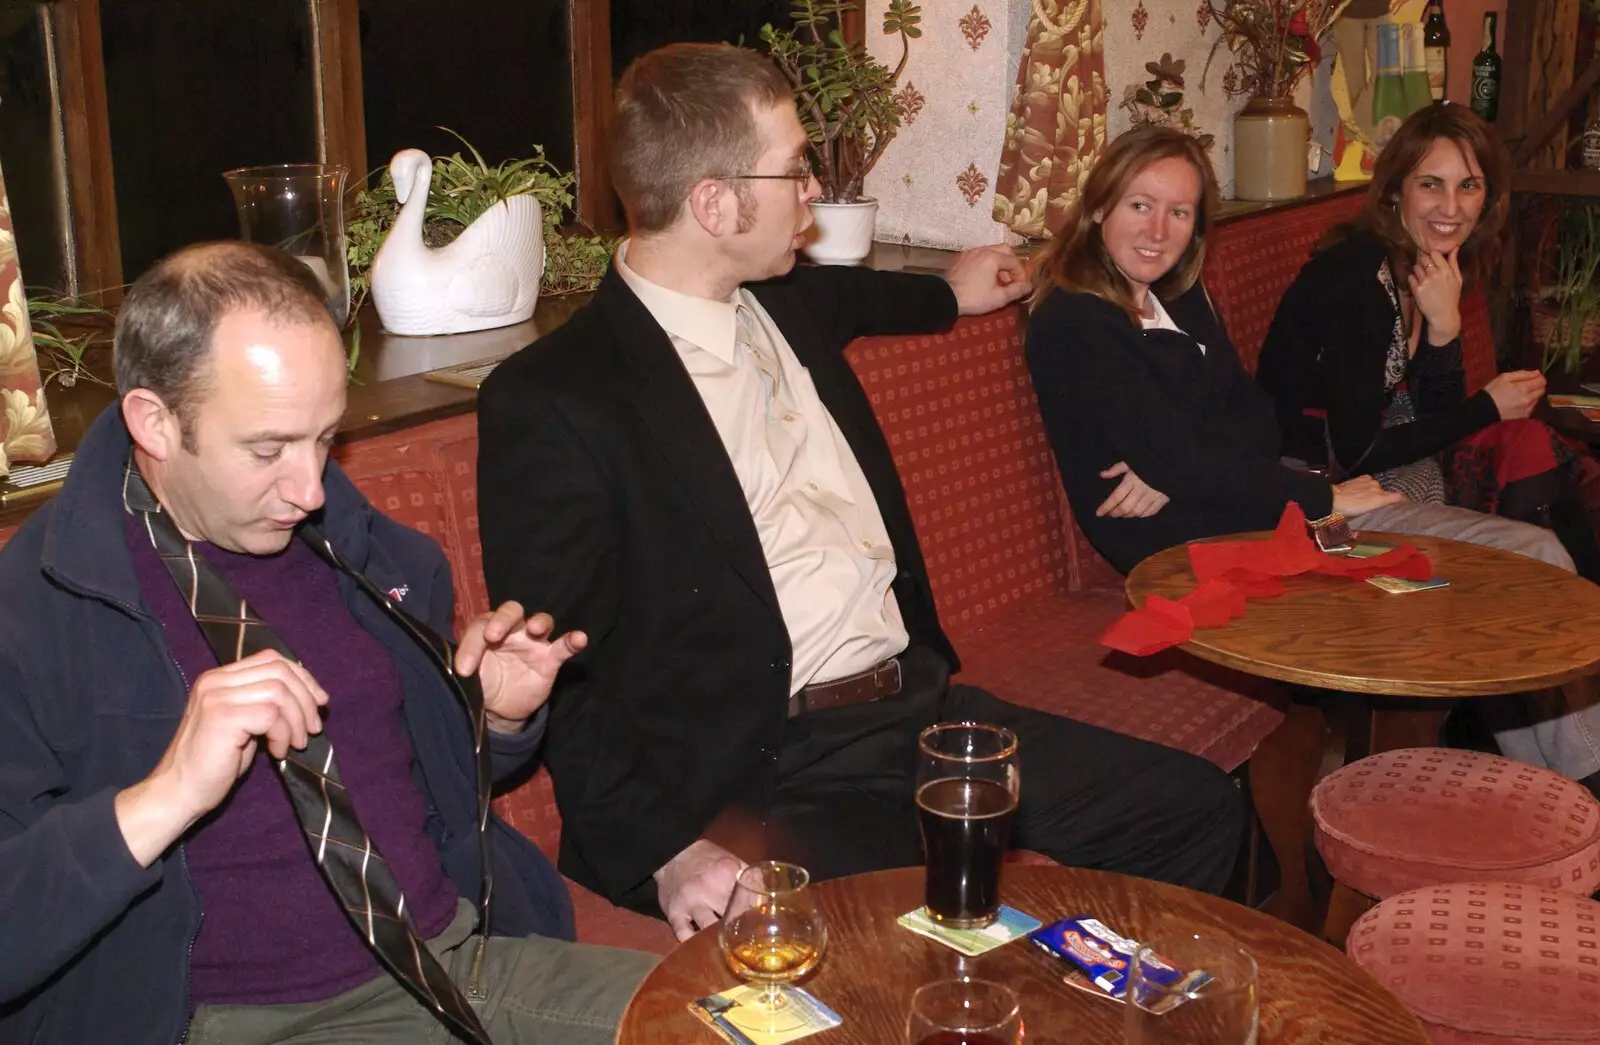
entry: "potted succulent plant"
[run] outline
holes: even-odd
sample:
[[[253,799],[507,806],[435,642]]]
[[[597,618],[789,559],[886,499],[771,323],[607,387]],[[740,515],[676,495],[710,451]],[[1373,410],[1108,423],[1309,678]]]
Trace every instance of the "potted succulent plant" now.
[[[900,37],[902,52],[893,71],[872,57],[863,46],[846,42],[841,27],[841,16],[857,7],[849,0],[795,0],[793,26],[782,30],[766,24],[760,34],[774,60],[792,83],[797,111],[809,137],[811,159],[822,190],[821,200],[811,204],[818,228],[817,240],[806,250],[815,262],[851,264],[862,260],[871,248],[878,201],[863,196],[864,180],[898,131],[904,112],[895,90],[908,59],[910,40],[920,36],[920,8],[908,0],[890,0],[883,22],[883,34]]]

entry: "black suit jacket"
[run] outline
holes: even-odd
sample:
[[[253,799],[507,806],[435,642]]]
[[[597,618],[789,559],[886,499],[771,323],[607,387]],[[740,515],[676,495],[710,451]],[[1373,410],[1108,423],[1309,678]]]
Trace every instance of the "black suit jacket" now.
[[[563,822],[560,868],[572,878],[618,902],[639,906],[655,902],[652,873],[732,809],[759,812],[773,784],[790,683],[791,645],[752,517],[714,423],[666,334],[613,270],[590,302],[561,328],[498,365],[480,391],[479,514],[489,596],[553,613],[560,629],[584,629],[591,644],[563,670],[553,702],[545,749]],[[941,278],[843,268],[804,268],[751,289],[786,337],[860,463],[880,507],[899,564],[894,589],[912,642],[931,646],[956,666],[955,654],[940,627],[901,484],[870,404],[841,352],[854,336],[944,330],[958,313],[953,293]]]

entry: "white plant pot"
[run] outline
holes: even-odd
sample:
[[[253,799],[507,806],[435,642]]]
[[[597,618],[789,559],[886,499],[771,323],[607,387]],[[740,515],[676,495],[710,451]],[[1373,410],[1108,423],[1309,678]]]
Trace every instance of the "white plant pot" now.
[[[813,202],[809,204],[815,223],[813,237],[803,249],[815,263],[849,265],[857,264],[867,257],[873,243],[878,202],[873,199],[850,204]]]
[[[373,261],[370,277],[371,294],[384,329],[395,334],[419,336],[452,334],[510,325],[532,317],[545,264],[541,206],[532,195],[516,195],[492,206],[448,245],[429,249],[421,238],[432,163],[427,154],[411,148],[396,154],[389,167],[402,211]]]

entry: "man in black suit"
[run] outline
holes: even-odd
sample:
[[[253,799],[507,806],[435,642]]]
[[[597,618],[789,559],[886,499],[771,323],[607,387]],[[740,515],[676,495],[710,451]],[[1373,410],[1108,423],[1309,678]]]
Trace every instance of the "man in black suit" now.
[[[1235,787],[1211,764],[1177,751],[1005,703],[976,688],[948,684],[957,656],[941,629],[902,488],[882,432],[841,350],[857,335],[943,331],[961,314],[985,313],[1021,298],[1028,281],[1007,247],[964,252],[944,277],[794,265],[818,191],[786,82],[761,55],[725,45],[671,45],[636,60],[620,81],[610,156],[631,231],[594,299],[557,331],[498,366],[480,391],[480,521],[491,596],[550,608],[563,626],[586,631],[590,646],[567,667],[554,698],[546,751],[563,820],[561,869],[619,903],[664,912],[681,939],[721,915],[745,857],[797,858],[819,878],[921,861],[913,792],[917,732],[936,720],[968,719],[1009,725],[1020,735],[1023,790],[1012,842],[1059,859],[1218,890],[1229,876],[1244,816]]]

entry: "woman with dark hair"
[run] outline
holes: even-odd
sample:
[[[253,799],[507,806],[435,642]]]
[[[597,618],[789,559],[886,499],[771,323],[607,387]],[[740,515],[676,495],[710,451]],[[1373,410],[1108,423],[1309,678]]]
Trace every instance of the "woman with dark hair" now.
[[[1461,296],[1464,282],[1483,279],[1496,257],[1508,208],[1509,160],[1490,127],[1467,107],[1443,104],[1420,109],[1402,125],[1380,155],[1361,215],[1331,231],[1281,300],[1261,355],[1257,376],[1274,400],[1287,456],[1326,465],[1335,476],[1369,475],[1415,502],[1452,504],[1553,525],[1585,577],[1600,581],[1600,555],[1590,522],[1566,481],[1577,453],[1542,423],[1526,420],[1546,390],[1542,374],[1529,370],[1500,373],[1475,395],[1466,395],[1462,356]]]
[[[1310,519],[1341,512],[1357,530],[1433,534],[1529,555],[1571,570],[1572,562],[1553,535],[1539,527],[1434,503],[1413,503],[1366,475],[1339,482],[1283,464],[1272,401],[1245,371],[1200,281],[1206,241],[1217,205],[1215,178],[1202,145],[1176,129],[1143,126],[1115,139],[1085,179],[1074,207],[1038,264],[1025,350],[1043,419],[1075,518],[1095,548],[1123,573],[1154,552],[1188,541],[1233,532],[1274,528],[1288,502],[1297,501]],[[1498,733],[1526,759],[1580,776],[1599,770],[1600,707],[1586,713],[1592,724],[1575,714]]]

